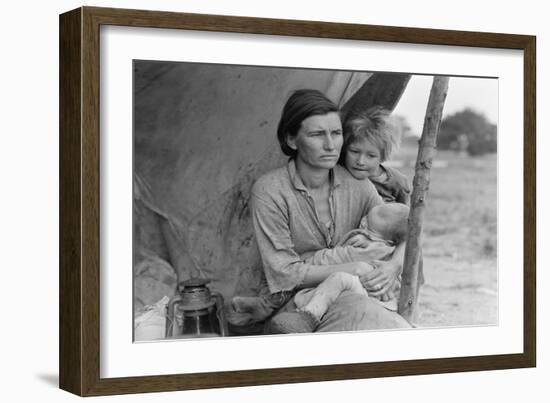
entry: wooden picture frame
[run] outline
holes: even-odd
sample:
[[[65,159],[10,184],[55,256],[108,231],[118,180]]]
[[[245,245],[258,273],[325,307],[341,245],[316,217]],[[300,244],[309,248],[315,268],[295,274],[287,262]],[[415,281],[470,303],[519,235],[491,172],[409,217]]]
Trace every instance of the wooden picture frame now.
[[[536,43],[535,36],[317,22],[101,8],[83,7],[60,15],[60,345],[60,388],[79,395],[86,396],[228,387],[335,380],[532,367],[536,365],[536,161],[535,127],[536,117]],[[522,50],[524,63],[524,134],[524,182],[523,353],[495,355],[299,367],[114,378],[100,378],[100,324],[99,305],[100,283],[99,271],[100,225],[99,119],[100,29],[101,25],[110,25],[237,33],[359,40]]]

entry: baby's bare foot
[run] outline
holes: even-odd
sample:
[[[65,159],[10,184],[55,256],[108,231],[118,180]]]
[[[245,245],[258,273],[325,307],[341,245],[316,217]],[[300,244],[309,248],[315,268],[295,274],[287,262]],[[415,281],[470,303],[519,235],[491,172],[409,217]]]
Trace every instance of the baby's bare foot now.
[[[238,313],[249,313],[255,320],[259,321],[263,320],[268,317],[272,314],[273,310],[265,304],[263,299],[259,297],[250,297],[236,296],[231,299],[233,310]]]
[[[248,297],[236,296],[232,298],[232,306],[235,311],[241,313],[252,313],[256,307],[260,304],[260,298],[256,297]]]

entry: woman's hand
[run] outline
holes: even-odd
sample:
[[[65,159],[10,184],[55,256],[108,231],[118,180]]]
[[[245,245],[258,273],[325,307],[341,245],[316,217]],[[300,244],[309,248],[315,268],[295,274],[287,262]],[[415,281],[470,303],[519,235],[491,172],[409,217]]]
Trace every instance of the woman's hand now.
[[[360,261],[362,262],[355,262],[354,265],[354,269],[351,273],[355,275],[360,279],[364,277],[368,274],[372,272],[375,268],[374,266],[368,263],[364,262]]]
[[[344,242],[343,246],[361,247],[364,248],[368,246],[369,242],[365,235],[363,234],[356,234]]]
[[[358,277],[370,296],[379,297],[387,293],[392,287],[399,273],[400,267],[391,261],[373,261],[374,269]]]

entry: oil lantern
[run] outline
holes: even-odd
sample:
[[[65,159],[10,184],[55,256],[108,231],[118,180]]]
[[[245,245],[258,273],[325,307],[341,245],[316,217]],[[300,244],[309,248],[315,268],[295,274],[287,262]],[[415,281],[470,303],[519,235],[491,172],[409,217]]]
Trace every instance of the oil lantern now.
[[[211,292],[207,285],[211,281],[203,278],[193,278],[178,283],[176,295],[170,300],[167,306],[166,338],[188,338],[211,337],[223,337],[227,335],[227,324],[224,313],[224,303],[222,295],[216,292]]]

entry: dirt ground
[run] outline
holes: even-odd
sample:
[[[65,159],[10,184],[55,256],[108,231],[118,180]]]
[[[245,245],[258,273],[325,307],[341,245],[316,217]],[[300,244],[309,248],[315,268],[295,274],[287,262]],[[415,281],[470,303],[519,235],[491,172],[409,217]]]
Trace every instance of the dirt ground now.
[[[416,323],[422,327],[432,327],[498,324],[497,220],[497,162],[495,153],[477,158],[446,151],[438,151],[433,165],[424,226],[424,240],[423,244],[425,283],[420,292],[418,317]],[[416,154],[414,147],[403,147],[394,159],[402,172],[412,179]]]

